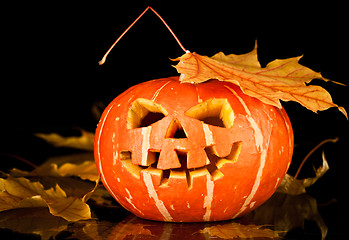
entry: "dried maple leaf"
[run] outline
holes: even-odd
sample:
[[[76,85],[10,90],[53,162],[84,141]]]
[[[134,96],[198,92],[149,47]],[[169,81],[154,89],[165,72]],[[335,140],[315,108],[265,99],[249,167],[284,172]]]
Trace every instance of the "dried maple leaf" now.
[[[98,171],[94,162],[90,161],[86,161],[79,165],[70,163],[66,163],[59,167],[58,170],[59,174],[63,176],[77,176],[84,180],[97,181],[95,180],[99,179],[99,175]]]
[[[204,234],[205,233],[212,237],[218,237],[224,239],[255,239],[263,238],[272,239],[279,238],[279,235],[277,231],[275,231],[268,229],[262,227],[264,226],[248,225],[244,225],[239,223],[231,222],[233,223],[229,223],[221,225],[215,225],[207,227],[203,228],[205,229],[200,230],[200,233]]]
[[[287,101],[294,101],[315,112],[321,110],[325,110],[331,107],[336,107],[348,118],[347,114],[344,108],[333,103],[331,96],[326,90],[319,86],[307,85],[314,78],[326,81],[330,81],[318,73],[298,63],[301,57],[290,58],[286,59],[277,59],[271,62],[264,68],[261,67],[257,57],[257,44],[251,52],[240,55],[231,54],[226,56],[221,52],[211,57],[203,56],[196,53],[192,53],[188,51],[183,55],[173,61],[180,61],[175,67],[181,75],[180,82],[199,83],[212,79],[231,82],[239,86],[244,93],[250,96],[260,99],[263,102],[281,108],[280,100]]]
[[[99,174],[97,170],[94,162],[88,160],[79,164],[69,163],[65,163],[59,166],[55,163],[47,163],[40,166],[30,172],[17,169],[12,169],[10,174],[14,176],[31,177],[78,177],[84,180],[88,180],[94,182],[99,179]]]
[[[60,135],[56,133],[45,134],[41,133],[34,134],[38,137],[43,139],[49,143],[56,147],[66,147],[92,151],[93,149],[94,135],[95,134],[81,129],[81,136],[75,136],[65,137]]]
[[[83,219],[91,219],[91,212],[89,206],[86,202],[93,196],[94,201],[98,200],[103,203],[108,202],[102,197],[106,194],[101,190],[94,196],[95,191],[99,185],[99,175],[93,160],[93,154],[89,153],[79,153],[51,159],[46,162],[42,165],[37,167],[31,172],[14,169],[8,174],[3,173],[0,179],[0,212],[12,209],[33,208],[48,208],[50,213],[54,216],[58,216],[69,221],[77,221]]]
[[[53,188],[45,190],[44,186],[39,182],[32,182],[24,177],[17,178],[9,176],[5,179],[0,178],[0,211],[21,208],[48,207],[50,212],[52,215],[61,217],[69,221],[77,221],[83,219],[91,219],[91,214],[89,206],[85,202],[85,197],[88,193],[82,198],[67,195],[58,184]]]
[[[306,188],[311,186],[329,170],[329,166],[323,151],[322,156],[323,162],[321,167],[318,168],[315,172],[315,177],[306,178],[301,180],[295,178],[288,174],[285,175],[285,176],[278,187],[276,191],[282,193],[292,195],[299,195],[305,193],[306,193]]]

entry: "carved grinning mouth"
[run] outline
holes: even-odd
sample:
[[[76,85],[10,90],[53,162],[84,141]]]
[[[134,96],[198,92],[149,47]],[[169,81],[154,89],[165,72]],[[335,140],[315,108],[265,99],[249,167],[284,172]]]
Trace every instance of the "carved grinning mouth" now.
[[[206,155],[208,160],[209,160],[209,164],[203,167],[187,169],[187,154],[184,152],[176,151],[181,166],[178,168],[162,170],[157,168],[157,165],[159,157],[159,152],[148,151],[155,158],[155,162],[148,166],[144,166],[136,165],[132,163],[132,155],[131,151],[120,151],[119,155],[123,165],[128,171],[132,173],[135,177],[140,178],[141,172],[144,171],[159,175],[161,179],[160,185],[167,185],[170,178],[185,178],[187,183],[188,188],[191,188],[193,178],[198,175],[206,174],[210,174],[212,180],[217,180],[225,175],[219,170],[227,163],[231,163],[236,162],[240,153],[242,142],[235,142],[232,146],[230,154],[222,158],[217,156],[215,152],[214,146],[210,146],[205,148]]]
[[[161,150],[143,149],[148,152],[146,161],[139,165],[132,163],[133,154],[132,151],[140,151],[140,149],[126,150],[119,151],[118,155],[124,167],[136,177],[140,178],[141,172],[146,171],[161,177],[160,185],[167,185],[171,178],[185,178],[189,189],[192,185],[192,181],[195,176],[206,174],[210,174],[213,181],[224,176],[220,169],[227,163],[231,163],[237,160],[241,150],[242,142],[236,142],[231,145],[231,149],[229,154],[225,156],[219,156],[215,148],[213,139],[210,139],[207,147],[205,147],[204,152],[206,155],[206,165],[198,168],[188,168],[188,151],[174,149],[173,158],[178,159],[176,166],[169,169],[164,165],[164,161],[159,161],[160,153]],[[212,125],[219,128],[232,128],[235,116],[234,113],[227,99],[220,99],[212,98],[197,105],[184,112],[187,116],[201,121],[204,129],[208,129],[208,125]],[[147,127],[167,116],[168,112],[159,104],[147,99],[141,98],[137,98],[132,104],[128,112],[127,121],[127,129],[135,129],[140,128],[149,134]],[[178,119],[173,119],[166,132],[165,138],[180,139],[187,138],[187,135]]]

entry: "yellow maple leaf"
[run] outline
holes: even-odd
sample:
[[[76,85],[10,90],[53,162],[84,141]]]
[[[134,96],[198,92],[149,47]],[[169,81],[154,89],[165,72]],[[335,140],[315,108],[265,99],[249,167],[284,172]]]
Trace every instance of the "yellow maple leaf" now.
[[[43,139],[49,143],[56,147],[66,147],[92,151],[93,150],[94,138],[94,133],[89,132],[82,129],[81,130],[81,136],[73,136],[65,137],[60,135],[56,133],[51,133],[47,134],[41,133],[36,133],[35,136],[36,136]]]
[[[248,225],[244,225],[239,223],[234,222],[221,225],[215,225],[207,227],[200,231],[201,234],[205,234],[205,233],[212,237],[218,237],[224,239],[255,239],[263,238],[272,239],[279,238],[279,232],[264,228],[262,227],[264,226]]]
[[[42,165],[37,167],[32,171],[30,172],[17,169],[11,169],[11,175],[18,177],[29,177],[33,176],[38,177],[78,177],[83,180],[88,180],[94,182],[99,179],[99,174],[94,161],[87,160],[80,163],[78,162],[68,162],[61,164],[54,162],[47,162]],[[68,155],[67,158],[72,156]]]
[[[212,79],[231,82],[239,86],[244,93],[250,96],[257,98],[265,103],[281,108],[280,100],[287,101],[294,101],[315,112],[321,110],[325,110],[331,107],[336,107],[348,118],[347,114],[344,108],[333,103],[331,96],[325,89],[319,86],[307,85],[312,79],[320,79],[326,81],[331,81],[321,76],[323,75],[310,69],[298,63],[301,57],[297,57],[285,59],[277,59],[271,62],[264,68],[261,67],[257,57],[257,44],[251,52],[245,54],[239,55],[232,54],[226,55],[221,52],[211,57],[203,56],[196,53],[192,53],[188,51],[183,55],[173,61],[180,61],[175,67],[181,75],[180,82],[199,83]]]
[[[6,179],[0,178],[0,211],[22,208],[47,207],[52,215],[61,217],[69,221],[77,221],[83,219],[91,219],[91,214],[89,206],[85,203],[84,198],[80,198],[72,196],[68,196],[62,188],[58,184],[53,188],[45,190],[43,185],[39,182],[32,182],[25,178],[17,178],[10,176]]]
[[[312,185],[320,178],[329,170],[329,166],[328,163],[325,158],[324,154],[324,152],[322,156],[323,158],[323,165],[320,167],[315,171],[315,177],[311,177],[300,180],[295,178],[288,174],[285,175],[285,176],[278,187],[276,191],[282,193],[292,195],[298,195],[306,193],[306,188]]]

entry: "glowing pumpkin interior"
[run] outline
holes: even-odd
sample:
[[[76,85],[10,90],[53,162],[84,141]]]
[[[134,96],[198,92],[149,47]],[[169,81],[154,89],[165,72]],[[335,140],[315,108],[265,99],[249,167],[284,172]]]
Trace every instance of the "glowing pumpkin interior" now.
[[[293,147],[293,134],[290,122],[285,111],[263,103],[242,93],[238,87],[233,84],[214,80],[199,84],[181,84],[176,77],[145,82],[135,86],[126,91],[113,100],[104,112],[97,129],[95,143],[95,158],[104,185],[119,203],[139,217],[153,220],[183,222],[216,221],[238,217],[256,208],[271,196],[287,171],[291,160]]]

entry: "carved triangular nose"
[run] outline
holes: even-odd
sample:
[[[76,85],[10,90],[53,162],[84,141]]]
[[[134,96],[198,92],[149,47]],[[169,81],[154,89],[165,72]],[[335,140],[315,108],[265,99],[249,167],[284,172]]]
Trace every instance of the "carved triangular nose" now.
[[[187,138],[187,136],[181,124],[178,119],[173,119],[168,128],[166,134],[165,138]]]

